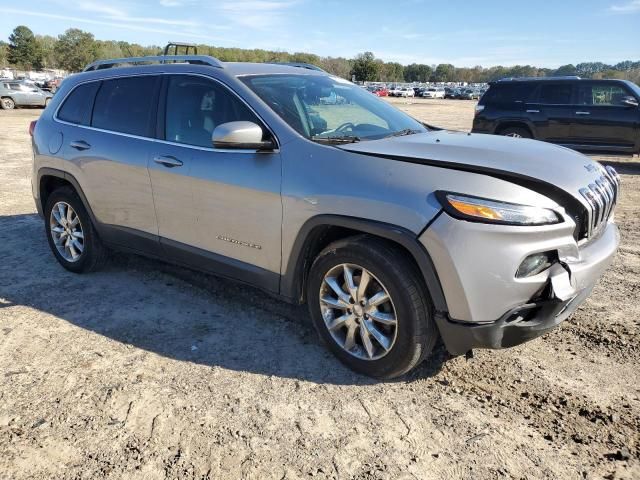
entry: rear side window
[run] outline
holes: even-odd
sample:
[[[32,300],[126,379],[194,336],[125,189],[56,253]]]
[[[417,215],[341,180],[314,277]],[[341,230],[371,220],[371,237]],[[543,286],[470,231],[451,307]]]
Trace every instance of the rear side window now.
[[[92,82],[80,85],[74,89],[64,102],[57,115],[58,119],[75,124],[82,125],[89,125],[91,118],[91,114],[96,92],[101,82]]]
[[[158,77],[152,76],[140,76],[136,77],[123,78],[103,81],[97,94],[93,112],[92,127],[139,136],[150,136],[151,126],[157,87]]]
[[[571,104],[572,90],[572,83],[560,83],[558,84],[543,84],[540,86],[539,103],[553,105]]]
[[[492,85],[487,92],[483,95],[480,104],[492,103],[501,104],[524,103],[528,101],[533,89],[533,85],[529,83],[517,83],[509,83]]]

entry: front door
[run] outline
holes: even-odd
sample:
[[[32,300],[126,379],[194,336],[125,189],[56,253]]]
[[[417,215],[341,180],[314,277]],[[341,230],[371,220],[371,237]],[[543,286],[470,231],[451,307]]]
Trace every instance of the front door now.
[[[170,75],[165,81],[163,98],[165,103],[160,105],[160,112],[165,112],[161,137],[151,157],[150,171],[160,238],[168,253],[180,262],[210,269],[276,290],[277,284],[276,277],[280,274],[282,206],[280,197],[281,179],[281,159],[279,153],[260,153],[250,150],[221,150],[213,148],[211,136],[215,127],[227,122],[245,120],[264,126],[254,113],[229,89],[213,79],[194,75]]]
[[[572,129],[572,143],[581,145],[605,148],[610,147],[633,150],[640,134],[640,109],[636,106],[629,106],[622,103],[623,98],[633,95],[623,85],[611,82],[583,81],[578,87],[578,94],[576,110],[576,116]]]

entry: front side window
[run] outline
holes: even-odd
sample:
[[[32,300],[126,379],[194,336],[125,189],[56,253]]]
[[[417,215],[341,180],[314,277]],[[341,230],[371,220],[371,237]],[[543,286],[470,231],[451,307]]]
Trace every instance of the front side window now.
[[[578,103],[582,105],[622,106],[624,105],[622,102],[626,96],[630,95],[624,88],[619,85],[608,83],[593,83],[591,84],[580,84],[578,91]]]
[[[572,89],[572,85],[569,83],[547,84],[545,83],[540,86],[539,103],[551,105],[565,105],[571,103]]]
[[[91,118],[91,113],[96,93],[101,82],[91,82],[80,85],[74,89],[64,102],[57,115],[58,119],[68,122],[81,125],[89,125]]]
[[[252,112],[234,95],[218,83],[206,78],[186,75],[175,75],[170,78],[167,90],[165,121],[165,139],[169,141],[204,147],[212,147],[212,134],[214,129],[221,124],[234,121],[248,121],[259,124],[261,123]]]
[[[151,131],[151,124],[153,113],[153,106],[156,99],[156,89],[159,78],[154,76],[139,76],[106,80],[102,82],[97,94],[93,111],[92,126],[98,128],[140,136],[149,136]]]
[[[327,142],[353,141],[377,139],[400,133],[426,132],[427,130],[422,124],[361,88],[345,80],[336,77],[304,74],[280,74],[278,75],[262,75],[239,77],[242,81],[258,95],[263,101],[298,133],[312,140]]]

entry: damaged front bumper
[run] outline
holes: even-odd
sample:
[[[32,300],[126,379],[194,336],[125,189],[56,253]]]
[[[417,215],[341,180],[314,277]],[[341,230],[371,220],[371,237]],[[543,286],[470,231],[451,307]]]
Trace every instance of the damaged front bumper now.
[[[442,215],[421,238],[435,264],[446,298],[449,312],[436,314],[436,321],[446,347],[452,355],[461,355],[474,348],[504,348],[517,345],[537,337],[552,329],[573,313],[588,296],[613,259],[619,243],[619,233],[615,224],[611,221],[597,237],[587,244],[578,246],[572,236],[570,226],[535,227],[524,230],[520,227],[500,227],[458,221]],[[516,278],[515,273],[520,262],[529,254],[551,250],[557,252],[558,261],[542,273],[525,279]]]

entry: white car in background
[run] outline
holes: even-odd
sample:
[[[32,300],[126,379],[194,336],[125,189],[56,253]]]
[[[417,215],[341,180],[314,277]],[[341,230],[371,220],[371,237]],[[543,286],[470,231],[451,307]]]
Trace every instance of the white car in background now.
[[[414,97],[415,95],[413,88],[409,87],[402,87],[396,91],[396,96],[408,98],[406,97]]]
[[[388,96],[399,96],[399,93],[401,89],[401,87],[397,86],[390,86],[388,90]]]
[[[427,98],[444,98],[445,96],[445,89],[442,87],[429,87],[422,92],[422,97]]]

